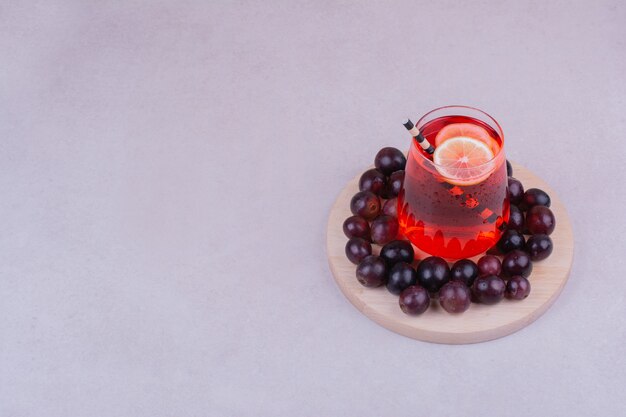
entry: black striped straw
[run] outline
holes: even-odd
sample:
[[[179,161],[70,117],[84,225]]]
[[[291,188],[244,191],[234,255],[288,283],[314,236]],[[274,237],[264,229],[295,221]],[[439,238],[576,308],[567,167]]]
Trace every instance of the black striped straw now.
[[[476,199],[465,193],[463,189],[456,185],[448,183],[444,179],[438,182],[453,196],[457,198],[469,208],[477,212],[485,222],[494,223],[501,222],[497,225],[500,230],[504,230],[507,226],[503,219],[488,208],[482,206]],[[413,122],[408,118],[404,125],[414,138],[428,154],[432,154],[434,151],[434,147],[426,140],[421,131],[414,126]]]
[[[408,120],[404,123],[404,126],[411,134],[418,143],[419,143],[423,150],[429,154],[433,154],[435,148],[425,138],[422,133],[413,123],[410,119],[406,119]]]

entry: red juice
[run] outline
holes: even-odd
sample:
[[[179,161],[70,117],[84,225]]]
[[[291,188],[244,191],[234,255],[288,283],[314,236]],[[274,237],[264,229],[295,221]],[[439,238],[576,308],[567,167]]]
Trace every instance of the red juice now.
[[[465,181],[448,177],[434,164],[431,156],[413,139],[406,164],[404,186],[398,198],[398,217],[402,233],[420,249],[430,254],[450,259],[457,259],[475,256],[483,253],[492,247],[500,239],[503,223],[508,221],[509,211],[506,165],[501,133],[491,125],[473,117],[452,115],[435,118],[426,122],[420,129],[426,140],[437,148],[435,137],[447,125],[463,123],[466,128],[463,135],[472,139],[487,140],[494,155],[493,159],[479,167],[480,177],[475,181]],[[467,129],[468,123],[483,129]],[[483,138],[473,137],[483,131]],[[447,130],[453,131],[458,127],[450,126]],[[485,130],[489,136],[485,139]]]

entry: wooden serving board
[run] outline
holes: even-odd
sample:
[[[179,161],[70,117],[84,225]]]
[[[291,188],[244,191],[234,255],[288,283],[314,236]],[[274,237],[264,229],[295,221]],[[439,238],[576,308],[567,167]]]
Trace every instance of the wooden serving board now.
[[[573,233],[566,209],[556,194],[544,181],[522,166],[513,163],[514,176],[522,182],[525,188],[541,188],[551,196],[551,208],[556,218],[556,227],[551,236],[554,246],[552,256],[542,261],[533,263],[533,271],[530,277],[531,291],[529,297],[521,301],[504,300],[496,305],[482,305],[473,303],[467,311],[458,315],[449,314],[439,306],[437,302],[432,302],[430,308],[421,316],[410,316],[403,313],[398,306],[398,297],[388,292],[385,287],[373,288],[363,287],[357,280],[355,274],[356,266],[345,257],[345,246],[347,239],[342,230],[343,221],[351,215],[349,204],[351,198],[358,190],[359,174],[344,187],[331,210],[327,227],[327,253],[331,270],[340,289],[352,304],[366,316],[382,326],[397,333],[419,340],[438,343],[457,344],[477,343],[506,336],[530,324],[543,314],[558,297],[568,278],[573,258]],[[416,259],[429,256],[416,249]],[[373,245],[375,254],[381,249],[378,245]]]

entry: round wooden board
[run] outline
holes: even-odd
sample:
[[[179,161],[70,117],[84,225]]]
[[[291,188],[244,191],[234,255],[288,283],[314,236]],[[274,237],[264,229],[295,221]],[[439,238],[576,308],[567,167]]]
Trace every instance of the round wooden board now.
[[[553,253],[548,259],[534,263],[532,273],[529,279],[531,283],[531,294],[523,301],[504,300],[496,305],[487,306],[473,303],[465,313],[458,315],[447,314],[435,301],[424,314],[417,316],[406,315],[399,309],[398,298],[383,288],[365,288],[355,279],[355,266],[345,257],[345,246],[347,239],[342,230],[343,221],[351,215],[349,204],[351,198],[358,190],[359,175],[347,184],[340,194],[331,210],[327,227],[327,253],[331,270],[337,283],[344,294],[357,309],[374,321],[391,331],[419,340],[438,343],[457,344],[477,343],[506,336],[530,324],[543,314],[557,298],[568,279],[573,257],[573,233],[566,209],[555,193],[544,181],[522,166],[513,163],[514,175],[528,188],[541,188],[551,196],[551,208],[557,219],[556,228],[551,237],[554,244]],[[416,249],[416,256],[420,259],[428,255]],[[375,254],[381,249],[377,245],[373,245]]]

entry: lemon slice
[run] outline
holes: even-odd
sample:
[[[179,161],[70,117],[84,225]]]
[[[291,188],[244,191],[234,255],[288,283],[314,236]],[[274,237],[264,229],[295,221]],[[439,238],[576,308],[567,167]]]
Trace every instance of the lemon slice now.
[[[498,153],[499,145],[486,129],[475,124],[469,123],[453,123],[443,127],[437,134],[435,140],[435,147],[437,147],[450,138],[459,137],[468,137],[480,140],[489,146],[494,153]]]
[[[480,140],[464,136],[460,136],[445,140],[436,148],[433,157],[433,161],[438,172],[449,182],[456,185],[472,185],[480,183],[488,177],[492,172],[494,167],[493,163],[488,163],[494,159],[494,153],[489,146]]]

